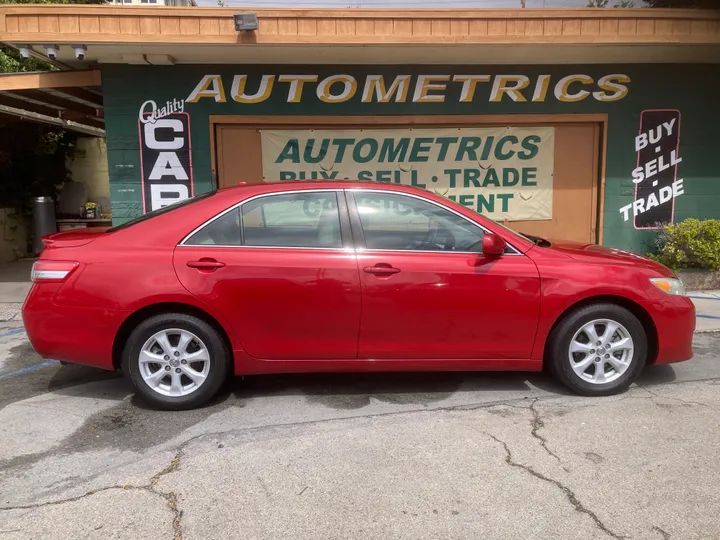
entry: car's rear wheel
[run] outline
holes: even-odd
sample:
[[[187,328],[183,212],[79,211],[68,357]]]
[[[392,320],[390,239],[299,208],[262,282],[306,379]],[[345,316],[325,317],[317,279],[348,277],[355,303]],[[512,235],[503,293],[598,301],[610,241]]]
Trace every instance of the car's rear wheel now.
[[[127,340],[123,355],[123,367],[142,399],[151,405],[159,408],[177,410],[195,408],[205,403],[216,395],[228,375],[230,363],[230,355],[222,338],[215,329],[204,321],[191,315],[175,313],[158,315],[147,319],[138,325]]]
[[[561,382],[578,394],[592,396],[601,396],[615,394],[627,389],[641,372],[646,362],[647,352],[647,335],[641,322],[628,310],[620,306],[612,304],[593,304],[575,310],[561,320],[550,336],[548,362],[553,373]]]

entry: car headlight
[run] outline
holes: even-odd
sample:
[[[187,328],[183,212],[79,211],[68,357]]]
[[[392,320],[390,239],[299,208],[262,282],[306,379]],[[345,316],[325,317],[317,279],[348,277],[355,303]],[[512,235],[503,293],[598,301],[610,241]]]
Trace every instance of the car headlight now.
[[[671,295],[685,296],[686,294],[685,286],[681,280],[673,278],[651,278],[650,280],[656,287],[660,289],[664,292]]]

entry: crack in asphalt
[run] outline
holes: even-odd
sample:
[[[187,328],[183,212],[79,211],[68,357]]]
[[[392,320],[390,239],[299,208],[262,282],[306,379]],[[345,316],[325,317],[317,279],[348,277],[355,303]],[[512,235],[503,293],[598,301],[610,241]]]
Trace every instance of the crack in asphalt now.
[[[127,485],[123,486],[117,485],[113,485],[88,491],[86,493],[76,496],[63,499],[25,505],[18,505],[6,507],[0,507],[0,511],[25,510],[41,508],[51,506],[55,506],[78,501],[83,499],[106,491],[115,490],[140,490],[146,488],[143,486],[137,486]]]
[[[173,473],[179,469],[181,459],[184,455],[184,445],[177,448],[175,455],[172,459],[169,465],[164,469],[155,474],[150,480],[149,486],[154,487],[159,481],[163,476]]]
[[[656,397],[661,399],[665,399],[673,401],[678,401],[690,405],[694,405],[707,408],[713,408],[710,405],[703,403],[690,400],[686,400],[681,398],[665,396],[663,396],[651,390],[645,386],[638,385],[638,387]]]
[[[178,505],[178,495],[173,491],[165,492],[157,489],[156,487],[161,478],[178,470],[180,466],[180,461],[184,454],[184,443],[177,450],[169,465],[151,477],[148,484],[139,486],[133,485],[114,485],[92,490],[80,495],[63,499],[34,504],[5,507],[0,507],[0,511],[25,510],[36,509],[51,506],[57,506],[79,501],[97,494],[114,490],[121,490],[128,491],[133,490],[146,492],[159,497],[163,499],[173,515],[173,540],[183,540],[182,523],[183,512]]]
[[[572,490],[559,481],[548,477],[528,466],[514,461],[511,451],[507,443],[495,436],[482,430],[481,433],[499,443],[504,449],[506,454],[505,458],[505,462],[512,467],[521,469],[535,477],[545,482],[552,484],[561,490],[577,512],[588,515],[594,522],[598,528],[611,537],[617,540],[623,540],[627,537],[617,534],[608,528],[593,511],[584,506]]]
[[[547,439],[538,433],[539,430],[545,426],[543,419],[542,421],[541,413],[534,407],[539,398],[535,398],[529,406],[529,409],[533,415],[531,422],[531,434],[535,439],[539,440],[541,445],[546,452],[557,460],[565,471],[569,473],[569,469],[562,464],[562,460],[558,455],[548,448],[547,443]]]
[[[181,460],[184,455],[184,445],[181,445],[177,450],[169,465],[164,469],[154,475],[147,486],[148,490],[159,495],[165,499],[167,505],[173,514],[173,526],[174,540],[182,540],[183,536],[182,531],[182,522],[183,512],[178,506],[178,500],[177,495],[174,491],[166,492],[158,491],[155,487],[162,477],[173,473],[179,469]]]
[[[652,526],[651,531],[657,532],[662,536],[663,540],[670,540],[671,538],[671,534],[661,528],[657,526]]]

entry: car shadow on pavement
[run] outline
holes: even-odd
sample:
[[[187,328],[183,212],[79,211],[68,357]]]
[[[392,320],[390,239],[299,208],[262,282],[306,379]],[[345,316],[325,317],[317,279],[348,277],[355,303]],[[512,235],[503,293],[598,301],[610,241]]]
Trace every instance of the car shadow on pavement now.
[[[548,374],[520,372],[428,372],[384,373],[324,373],[257,375],[230,378],[219,394],[202,409],[242,405],[243,400],[274,396],[305,396],[308,402],[338,409],[356,409],[369,405],[372,399],[387,403],[427,405],[445,400],[459,392],[507,393],[512,392],[533,394],[533,387],[545,393],[560,395],[573,395],[570,391]],[[132,387],[120,371],[112,372],[81,366],[67,365],[59,368],[48,383],[47,390],[62,395],[74,395],[98,399],[121,401],[133,392]],[[648,366],[636,381],[639,386],[652,386],[673,382],[677,377],[671,365]],[[130,404],[141,409],[153,410],[134,395]],[[87,384],[108,381],[108,384]],[[75,387],[85,385],[82,389]]]
[[[120,379],[117,383],[95,384],[120,377],[118,373],[77,365],[64,365],[45,361],[36,354],[27,342],[11,349],[6,364],[10,376],[0,383],[0,409],[15,402],[22,401],[48,393],[72,396],[84,396],[102,399],[119,400],[131,392],[130,387],[121,383]]]
[[[386,403],[427,405],[445,400],[459,392],[484,392],[489,393],[526,392],[531,393],[533,386],[552,393],[561,394],[569,393],[552,379],[540,374],[493,372],[412,372],[408,373],[328,373],[254,376],[232,381],[229,386],[238,399],[247,399],[266,396],[305,396],[309,402],[337,409],[356,409],[369,405],[372,399]]]
[[[636,381],[636,384],[642,386],[652,386],[670,383],[677,379],[676,373],[672,365],[666,364],[656,365],[647,366]]]
[[[85,366],[68,364],[70,365],[61,365],[48,383],[47,388],[48,391],[62,394],[64,391],[80,385],[109,380],[115,380],[114,385],[103,385],[102,388],[106,388],[109,386],[117,386],[118,393],[113,392],[113,395],[122,399],[121,393],[125,395],[132,391],[130,386],[125,380],[121,371],[109,371]],[[81,394],[85,397],[103,398],[105,395],[105,390],[97,390],[97,385],[91,385]]]
[[[355,409],[368,405],[371,398],[387,403],[427,405],[447,399],[457,392],[509,393],[513,392],[533,394],[533,387],[550,394],[559,395],[573,395],[573,393],[546,373],[506,372],[413,372],[409,373],[327,373],[268,375],[256,375],[231,380],[223,393],[230,391],[239,400],[270,396],[305,396],[309,401],[339,409]],[[643,386],[652,386],[672,382],[677,378],[671,365],[646,367],[636,383]]]

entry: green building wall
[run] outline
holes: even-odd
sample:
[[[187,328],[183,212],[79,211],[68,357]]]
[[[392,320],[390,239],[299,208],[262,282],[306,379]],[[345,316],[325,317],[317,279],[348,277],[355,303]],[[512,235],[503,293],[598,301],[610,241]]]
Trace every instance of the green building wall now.
[[[193,181],[196,194],[213,189],[211,162],[209,115],[290,115],[575,114],[599,113],[608,115],[603,241],[605,245],[643,252],[650,250],[655,231],[635,229],[632,217],[626,222],[620,209],[633,202],[635,190],[632,173],[639,163],[634,141],[640,126],[641,112],[645,110],[678,110],[680,119],[678,179],[683,178],[684,193],[675,198],[674,222],[690,217],[720,218],[720,111],[720,66],[692,64],[612,65],[482,66],[273,66],[217,65],[152,66],[105,65],[102,70],[112,211],[114,223],[121,223],[143,213],[140,164],[139,111],[149,99],[161,106],[169,101],[187,99],[206,75],[220,75],[227,101],[203,98],[183,106],[190,119]],[[398,75],[525,75],[535,84],[540,75],[550,75],[550,86],[544,101],[532,101],[532,85],[525,90],[526,102],[514,101],[506,96],[499,102],[490,101],[491,84],[479,83],[472,102],[460,101],[461,84],[448,82],[445,102],[417,103],[412,102],[412,84],[406,102],[362,102],[362,87],[348,100],[341,103],[326,103],[317,98],[315,82],[306,83],[300,102],[288,103],[288,83],[277,83],[267,100],[256,103],[237,103],[231,99],[231,86],[234,75],[248,75],[246,93],[255,93],[262,75],[315,74],[319,80],[331,75],[348,74],[362,82],[367,74],[383,75],[388,84]],[[596,82],[607,74],[623,74],[629,78],[627,95],[615,101],[605,102],[590,97],[576,102],[562,102],[553,95],[553,86],[559,79],[572,74],[586,74]],[[587,86],[590,92],[598,90],[597,86]],[[578,84],[573,91],[585,88]]]

